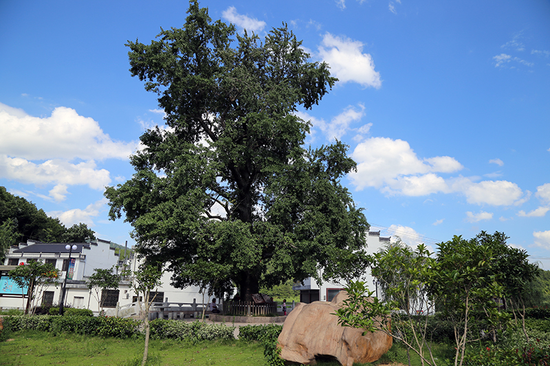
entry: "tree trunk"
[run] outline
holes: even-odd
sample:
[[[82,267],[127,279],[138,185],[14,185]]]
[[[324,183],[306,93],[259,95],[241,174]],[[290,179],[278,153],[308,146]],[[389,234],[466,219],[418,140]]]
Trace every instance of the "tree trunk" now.
[[[30,305],[32,300],[34,289],[35,280],[33,279],[31,279],[28,290],[27,294],[28,296],[25,312],[25,316],[26,315],[29,313]]]
[[[241,280],[239,284],[240,296],[243,301],[252,301],[252,294],[257,294],[259,291],[259,278],[251,273],[245,273],[243,280]]]
[[[145,327],[145,341],[143,357],[142,362],[142,366],[145,366],[146,364],[147,359],[148,355],[148,350],[150,333],[149,316],[150,305],[149,298],[149,292],[147,292],[147,295],[145,299],[145,313],[144,317]]]

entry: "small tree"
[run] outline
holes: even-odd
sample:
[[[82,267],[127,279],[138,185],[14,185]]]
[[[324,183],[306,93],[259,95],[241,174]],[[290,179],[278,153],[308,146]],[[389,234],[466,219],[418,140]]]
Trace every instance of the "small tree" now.
[[[136,273],[135,271],[135,280],[133,286],[137,296],[141,293],[143,296],[145,308],[144,316],[143,318],[145,326],[145,342],[142,366],[146,364],[148,353],[149,339],[150,335],[149,314],[151,303],[155,300],[150,298],[151,291],[162,284],[161,282],[162,270],[159,266],[149,265],[142,265]]]
[[[438,244],[437,264],[436,269],[432,274],[430,292],[436,295],[440,300],[438,304],[443,312],[453,323],[455,336],[456,348],[454,365],[462,365],[467,343],[478,340],[477,336],[472,338],[469,330],[472,311],[486,312],[488,323],[494,326],[501,320],[503,315],[494,299],[499,299],[503,297],[504,291],[502,284],[503,273],[496,272],[494,267],[495,251],[489,246],[478,243],[475,238],[470,240],[464,239],[460,236],[455,236],[452,240]]]
[[[102,311],[106,297],[106,290],[111,289],[117,289],[119,285],[121,278],[119,274],[113,273],[113,266],[109,269],[94,269],[94,273],[89,277],[88,282],[88,287],[90,290],[94,289],[94,295],[98,302],[98,311]]]
[[[59,272],[52,264],[45,264],[39,261],[32,261],[26,264],[22,264],[13,270],[9,272],[9,276],[17,283],[17,285],[23,289],[27,288],[27,302],[25,310],[25,314],[28,314],[32,302],[36,293],[39,293],[44,286],[54,284],[57,286],[58,282]]]
[[[427,314],[433,311],[433,299],[427,294],[427,285],[430,278],[435,261],[424,245],[419,245],[415,251],[403,244],[398,243],[390,246],[374,256],[372,264],[372,275],[377,278],[382,289],[382,296],[373,298],[374,291],[369,291],[364,282],[360,281],[350,281],[346,289],[349,296],[336,314],[339,318],[339,324],[363,329],[367,332],[381,331],[402,342],[407,348],[407,356],[411,350],[419,355],[422,365],[437,365],[426,339],[428,318],[418,314]],[[430,356],[425,356],[425,349]]]

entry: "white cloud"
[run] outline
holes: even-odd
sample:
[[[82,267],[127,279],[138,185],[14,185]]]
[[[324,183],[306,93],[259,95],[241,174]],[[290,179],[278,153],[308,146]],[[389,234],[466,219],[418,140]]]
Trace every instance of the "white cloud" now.
[[[550,203],[550,182],[545,184],[537,187],[537,191],[535,195],[537,197],[538,197],[541,202],[546,203]]]
[[[522,33],[524,32],[519,32],[514,36],[512,40],[507,42],[503,45],[502,44],[501,48],[506,49],[512,49],[516,51],[522,51],[526,50],[524,45],[520,40],[522,37]]]
[[[540,207],[528,213],[522,210],[519,211],[517,215],[521,217],[543,217],[550,209],[550,207]]]
[[[535,54],[544,55],[545,57],[549,57],[550,55],[550,51],[546,50],[533,50],[532,49],[531,54]]]
[[[493,213],[490,213],[482,211],[479,213],[475,214],[469,211],[465,213],[467,216],[466,221],[472,223],[478,222],[484,220],[489,220],[493,218]]]
[[[71,227],[72,225],[80,223],[84,223],[91,227],[94,226],[93,217],[97,217],[100,213],[101,209],[107,204],[108,200],[104,198],[100,200],[87,206],[84,210],[78,209],[74,209],[66,211],[54,211],[46,213],[50,216],[59,218],[62,223],[67,227]]]
[[[504,164],[504,162],[500,159],[496,158],[498,159],[493,159],[489,160],[489,163],[498,164],[496,165],[503,166]]]
[[[311,18],[307,24],[307,27],[313,27],[318,31],[322,29],[322,24],[312,19]],[[311,53],[309,52],[308,52],[306,53]]]
[[[319,129],[325,136],[328,140],[332,140],[336,139],[341,140],[343,136],[351,130],[350,125],[352,122],[359,121],[365,115],[364,111],[365,107],[359,103],[359,109],[349,105],[342,113],[332,118],[330,122],[327,122],[323,119],[319,119],[308,114],[308,113],[300,111],[295,114],[305,121],[309,121],[314,129]],[[368,124],[362,126],[355,130],[360,134],[367,134],[372,124]]]
[[[444,219],[439,219],[441,220],[437,220],[431,225],[436,226],[437,226],[443,223]]]
[[[533,235],[535,238],[535,245],[543,248],[546,249],[550,250],[550,230],[548,231],[544,231],[534,232]]]
[[[346,134],[349,130],[349,126],[352,122],[359,121],[364,115],[364,111],[365,107],[363,105],[359,105],[360,111],[349,105],[343,112],[331,119],[331,123],[326,123],[321,119],[317,124],[317,125],[325,135],[328,140],[332,140],[336,139],[341,140],[342,136]]]
[[[510,62],[511,56],[503,53],[502,54],[495,56],[492,58],[496,61],[495,63],[495,67],[500,67],[504,65],[506,63]]]
[[[318,48],[320,57],[330,65],[331,71],[342,83],[355,82],[360,84],[365,87],[370,86],[376,88],[380,88],[382,83],[380,79],[380,73],[376,72],[374,63],[370,54],[362,53],[363,43],[359,41],[355,41],[345,37],[337,37],[327,32],[323,38],[322,45]]]
[[[59,107],[54,110],[50,117],[42,118],[30,116],[19,110],[0,104],[0,154],[32,160],[58,159],[71,160],[75,158],[87,159],[104,159],[111,158],[126,159],[136,150],[137,142],[124,142],[114,141],[106,134],[102,130],[97,122],[92,119],[78,115],[75,110],[64,107]]]
[[[368,123],[354,130],[355,134],[356,133],[353,139],[355,142],[359,142],[363,140],[364,139],[364,135],[368,134],[370,131],[371,126],[372,128],[372,123]]]
[[[77,164],[73,164],[59,159],[52,160],[48,160],[42,163],[35,163],[19,158],[11,158],[4,155],[0,155],[0,178],[4,178],[17,181],[26,184],[35,184],[39,185],[44,184],[79,185],[87,185],[94,189],[102,190],[107,185],[111,182],[109,171],[102,169],[98,169],[94,161],[81,162]],[[59,199],[59,188],[54,191]]]
[[[408,196],[423,196],[439,192],[446,192],[448,189],[447,185],[444,179],[432,173],[418,176],[400,177],[394,180],[389,186],[382,189],[382,192],[393,194],[399,193]]]
[[[75,110],[63,107],[56,108],[49,117],[33,117],[21,110],[0,104],[0,171],[0,177],[26,184],[42,185],[53,184],[54,186],[49,192],[49,196],[39,196],[46,199],[53,199],[58,202],[65,200],[70,185],[87,185],[93,189],[102,190],[111,182],[109,171],[97,167],[96,161],[113,158],[126,160],[138,148],[138,142],[126,142],[114,141],[109,135],[104,133],[97,122],[92,119],[78,115]]]
[[[503,67],[512,61],[522,64],[529,67],[533,67],[535,63],[529,62],[527,61],[518,57],[513,57],[504,53],[493,57],[495,61],[495,67]]]
[[[335,0],[336,3],[339,8],[343,10],[344,9],[346,8],[345,4],[345,0]]]
[[[241,28],[245,29],[252,32],[258,32],[264,29],[267,24],[263,21],[240,14],[238,14],[234,6],[231,6],[223,12],[221,16],[225,19]]]
[[[397,238],[395,237],[399,237],[404,243],[413,248],[415,248],[420,244],[424,244],[423,236],[416,232],[413,228],[405,226],[397,225],[392,225],[386,230],[392,237],[391,241],[396,243]]]
[[[497,206],[516,205],[523,202],[522,198],[524,195],[522,191],[517,184],[507,181],[483,181],[476,184],[467,178],[457,185],[456,185],[454,190],[462,192],[466,197],[468,203],[477,204],[487,204]]]
[[[459,193],[464,195],[469,203],[476,204],[486,204],[498,206],[518,205],[529,199],[530,191],[525,193],[514,183],[506,181],[487,181],[475,182],[476,178],[458,177],[444,179],[436,173],[453,173],[464,168],[455,158],[444,156],[420,159],[407,142],[402,140],[393,140],[389,138],[373,137],[358,144],[350,156],[357,162],[357,171],[348,175],[351,181],[359,191],[367,187],[374,187],[388,194],[400,194],[410,196],[421,196],[439,192],[444,193]]]
[[[393,14],[397,14],[397,13],[395,9],[395,7],[391,1],[389,4],[389,9]]]
[[[402,140],[393,140],[389,138],[373,137],[357,145],[351,156],[358,164],[357,172],[350,174],[350,178],[358,190],[369,187],[405,190],[417,195],[419,191],[418,184],[434,184],[434,186],[425,186],[421,188],[424,192],[435,192],[443,189],[441,180],[434,174],[428,173],[447,172],[452,172],[462,169],[462,165],[452,158],[448,157],[437,157],[425,159],[419,159],[408,143]],[[410,175],[414,177],[405,177]]]
[[[53,189],[49,191],[50,196],[56,201],[59,202],[65,200],[67,193],[68,195],[67,186],[64,184],[57,184]]]

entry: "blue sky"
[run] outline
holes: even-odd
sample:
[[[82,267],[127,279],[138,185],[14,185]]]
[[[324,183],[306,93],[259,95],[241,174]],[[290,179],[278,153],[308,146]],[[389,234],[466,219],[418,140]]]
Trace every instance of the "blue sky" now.
[[[304,0],[267,2],[202,0],[212,19],[220,19],[263,36],[286,21],[315,61],[326,61],[340,81],[318,106],[299,114],[314,124],[307,142],[315,147],[339,139],[350,145],[349,154],[358,162],[358,171],[344,180],[374,229],[380,229],[383,235],[399,236],[411,246],[423,241],[435,250],[435,244],[461,234],[468,239],[483,230],[506,232],[512,245],[523,248],[546,269],[550,271],[550,1],[512,1]],[[85,221],[103,239],[132,244],[129,224],[109,221],[102,187],[123,182],[134,174],[128,160],[145,128],[164,123],[154,94],[144,91],[143,84],[129,73],[127,40],[149,43],[163,28],[182,27],[188,6],[187,1],[26,1],[4,0],[0,2],[0,184],[14,194],[25,197],[68,226]]]

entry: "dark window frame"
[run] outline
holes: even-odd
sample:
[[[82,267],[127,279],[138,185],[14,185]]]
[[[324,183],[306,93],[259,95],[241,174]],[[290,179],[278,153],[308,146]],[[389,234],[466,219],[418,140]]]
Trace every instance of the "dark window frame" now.
[[[116,308],[116,306],[119,300],[120,291],[117,289],[115,290],[102,290],[101,299],[101,303],[103,308]]]

